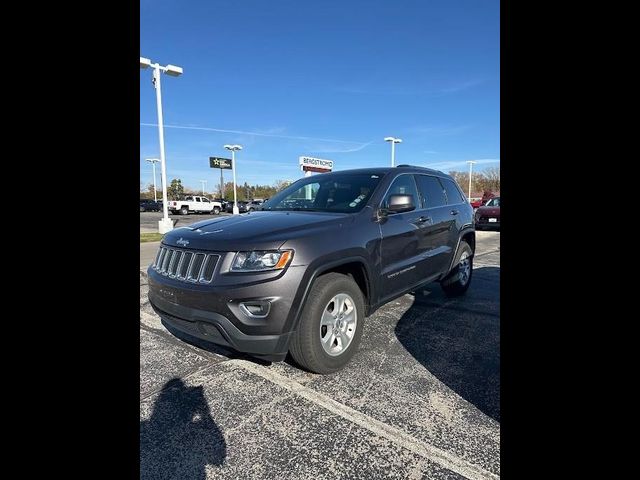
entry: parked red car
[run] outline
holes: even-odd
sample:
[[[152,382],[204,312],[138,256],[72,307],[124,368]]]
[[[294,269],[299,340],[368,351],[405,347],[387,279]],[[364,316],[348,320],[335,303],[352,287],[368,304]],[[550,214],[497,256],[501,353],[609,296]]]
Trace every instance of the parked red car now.
[[[481,198],[477,198],[470,202],[470,204],[474,209],[474,210],[482,206],[483,205],[483,201]]]
[[[482,197],[480,198],[476,197],[472,198],[470,198],[470,203],[474,210],[480,207],[485,205],[492,199],[496,196],[493,192],[489,190],[485,190]]]
[[[500,228],[500,197],[495,197],[487,202],[487,204],[478,208],[475,213],[475,226],[476,230],[481,230],[485,228]]]

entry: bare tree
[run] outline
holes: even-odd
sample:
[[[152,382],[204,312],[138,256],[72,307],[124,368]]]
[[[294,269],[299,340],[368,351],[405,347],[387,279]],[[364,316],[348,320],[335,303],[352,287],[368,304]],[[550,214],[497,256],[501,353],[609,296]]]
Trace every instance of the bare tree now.
[[[147,184],[146,188],[143,192],[142,189],[140,193],[140,198],[143,199],[154,199],[154,189],[152,184]]]
[[[473,172],[472,187],[473,191],[480,194],[487,189],[486,183],[487,185],[486,177],[483,170],[477,172]]]
[[[469,176],[468,172],[450,171],[449,173],[458,184],[464,192],[468,192],[468,186]]]
[[[449,173],[457,183],[460,186],[466,197],[469,193],[469,172],[451,171]],[[472,180],[471,197],[479,197],[482,190],[482,173],[474,172],[472,176]]]
[[[474,171],[472,177],[471,197],[480,197],[485,191],[496,192],[500,190],[500,167],[492,167],[479,171]],[[469,183],[469,172],[451,171],[449,173],[458,184],[466,195],[468,195]]]
[[[483,169],[483,173],[485,178],[485,184],[486,188],[494,192],[500,191],[500,166],[497,167],[491,167],[484,170]]]

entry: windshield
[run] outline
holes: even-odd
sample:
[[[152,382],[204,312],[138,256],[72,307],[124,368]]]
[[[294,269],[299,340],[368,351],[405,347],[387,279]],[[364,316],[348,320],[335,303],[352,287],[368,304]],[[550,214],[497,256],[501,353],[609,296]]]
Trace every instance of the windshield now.
[[[272,211],[296,211],[300,210],[307,211],[351,213],[359,211],[364,207],[378,184],[383,175],[373,174],[318,174],[296,182],[263,204],[263,210]]]
[[[500,197],[495,197],[489,201],[486,205],[486,206],[495,207],[499,207],[500,205]]]

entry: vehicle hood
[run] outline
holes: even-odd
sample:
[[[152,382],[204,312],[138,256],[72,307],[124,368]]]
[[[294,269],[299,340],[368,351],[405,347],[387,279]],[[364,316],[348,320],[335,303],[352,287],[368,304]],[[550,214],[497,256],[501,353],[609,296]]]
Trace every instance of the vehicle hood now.
[[[312,212],[291,212],[256,211],[246,214],[229,216],[198,222],[188,226],[174,229],[163,237],[162,243],[167,245],[190,249],[220,251],[258,250],[275,249],[279,248],[285,241],[303,236],[325,234],[330,230],[338,230],[353,222],[353,216],[349,214]]]
[[[484,206],[479,208],[478,207],[477,213],[488,216],[500,216],[500,207],[490,207]]]

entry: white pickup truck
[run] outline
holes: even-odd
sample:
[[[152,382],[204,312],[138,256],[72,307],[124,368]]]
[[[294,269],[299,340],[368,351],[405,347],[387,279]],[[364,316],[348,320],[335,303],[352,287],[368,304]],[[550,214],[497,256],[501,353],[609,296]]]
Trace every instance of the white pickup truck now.
[[[168,210],[173,214],[179,213],[183,215],[187,215],[190,213],[206,213],[219,214],[222,209],[221,203],[216,201],[212,201],[205,197],[199,196],[187,196],[182,200],[168,202]]]

